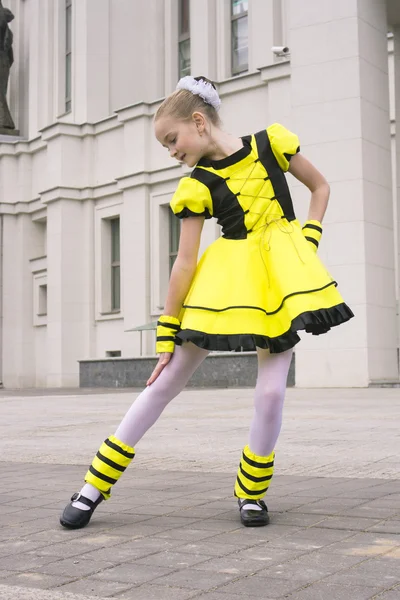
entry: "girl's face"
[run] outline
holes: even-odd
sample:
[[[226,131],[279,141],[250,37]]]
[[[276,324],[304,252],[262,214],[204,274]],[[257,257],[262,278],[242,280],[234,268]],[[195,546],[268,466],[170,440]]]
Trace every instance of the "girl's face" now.
[[[185,121],[170,117],[161,117],[154,123],[156,139],[169,151],[171,157],[190,167],[194,167],[207,150],[206,136],[202,137],[204,132],[205,123],[203,118],[195,118],[195,114],[202,117],[201,113],[194,113],[193,118],[189,121]]]

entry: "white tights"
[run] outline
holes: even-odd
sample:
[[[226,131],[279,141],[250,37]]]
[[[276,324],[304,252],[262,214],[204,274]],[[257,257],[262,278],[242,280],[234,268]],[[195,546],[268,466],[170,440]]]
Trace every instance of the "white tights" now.
[[[115,437],[125,444],[134,447],[148,430],[158,419],[171,400],[181,392],[192,375],[208,355],[208,351],[200,348],[191,343],[186,343],[182,346],[176,346],[173,357],[153,384],[145,389],[135,400],[115,432]],[[281,428],[283,407],[287,377],[292,355],[292,350],[277,354],[270,354],[268,350],[258,349],[258,374],[254,399],[254,413],[251,425],[248,445],[253,453],[262,456],[267,456],[273,451]],[[99,496],[99,492],[88,483],[81,490],[81,494],[95,501]],[[78,502],[73,505],[80,508],[87,508],[82,504]]]

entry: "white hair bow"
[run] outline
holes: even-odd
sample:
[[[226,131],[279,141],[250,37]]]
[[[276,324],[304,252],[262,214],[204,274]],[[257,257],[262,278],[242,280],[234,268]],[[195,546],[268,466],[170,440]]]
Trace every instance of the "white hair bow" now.
[[[219,97],[218,93],[215,89],[210,83],[205,81],[201,79],[198,82],[193,76],[185,76],[179,80],[176,89],[183,89],[187,90],[193,94],[198,95],[208,104],[210,104],[214,109],[218,111],[221,105],[221,101]]]

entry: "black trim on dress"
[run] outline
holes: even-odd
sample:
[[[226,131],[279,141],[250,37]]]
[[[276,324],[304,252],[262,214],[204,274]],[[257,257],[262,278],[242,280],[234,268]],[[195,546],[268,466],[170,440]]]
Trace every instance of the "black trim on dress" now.
[[[216,170],[223,169],[233,165],[243,159],[247,157],[251,152],[251,135],[241,137],[244,146],[237,151],[230,155],[222,159],[217,160],[213,160],[205,157],[201,158],[197,164],[199,167],[212,168]]]
[[[205,219],[210,219],[213,217],[210,213],[208,208],[204,208],[206,209],[201,213],[196,213],[185,207],[183,210],[178,213],[175,213],[175,216],[181,219],[191,217],[205,217]]]
[[[337,282],[333,280],[324,286],[320,288],[305,290],[301,291],[293,292],[285,296],[282,300],[280,305],[274,310],[269,312],[262,308],[261,307],[246,305],[229,306],[224,308],[219,309],[201,306],[183,305],[183,308],[202,310],[213,312],[224,312],[228,310],[237,309],[247,309],[258,310],[264,312],[266,316],[270,316],[276,314],[282,307],[285,301],[289,298],[294,296],[299,295],[317,292],[321,291],[333,285],[337,287]]]
[[[189,341],[202,348],[212,351],[233,351],[241,348],[245,351],[253,351],[257,348],[268,349],[272,353],[279,353],[288,350],[296,345],[301,340],[296,331],[303,330],[314,335],[319,335],[327,332],[332,327],[337,326],[351,319],[355,315],[344,302],[330,308],[304,312],[292,320],[290,327],[286,332],[279,336],[275,337],[253,334],[233,334],[229,335],[217,334],[208,334],[200,331],[185,329],[178,333],[175,341],[177,345]]]
[[[288,185],[284,174],[273,152],[268,134],[266,130],[263,130],[255,134],[256,143],[260,160],[270,178],[276,199],[280,205],[284,214],[288,221],[292,221],[296,219],[293,205]]]
[[[245,220],[244,212],[235,194],[231,191],[226,182],[225,179],[207,170],[197,167],[191,172],[191,177],[199,181],[208,187],[210,192],[213,204],[213,214],[217,219],[218,224],[222,225],[222,233],[224,238],[238,240],[247,238],[247,231],[244,220]]]

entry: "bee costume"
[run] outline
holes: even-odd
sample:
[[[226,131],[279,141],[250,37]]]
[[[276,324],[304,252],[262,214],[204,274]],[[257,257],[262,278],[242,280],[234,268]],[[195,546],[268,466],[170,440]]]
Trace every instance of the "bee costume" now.
[[[176,344],[188,341],[208,350],[226,351],[238,349],[253,350],[257,347],[268,348],[271,353],[279,353],[291,348],[300,340],[297,331],[302,329],[316,335],[321,334],[351,318],[353,314],[336,289],[336,284],[315,253],[318,243],[314,232],[319,230],[319,225],[309,222],[307,230],[303,230],[295,215],[289,190],[284,173],[288,170],[290,158],[300,150],[298,137],[278,123],[254,135],[243,137],[243,147],[232,155],[221,160],[201,159],[190,176],[182,179],[171,201],[171,208],[178,218],[200,216],[217,218],[222,228],[222,236],[207,249],[201,259],[180,316],[181,328],[176,337]]]
[[[74,494],[60,517],[62,526],[73,529],[86,526],[99,503],[109,498],[113,487],[135,456],[135,445],[156,421],[170,401],[179,393],[210,350],[225,351],[241,348],[245,350],[264,349],[258,352],[258,375],[254,395],[254,412],[249,435],[249,444],[243,448],[234,488],[238,501],[242,523],[247,526],[267,525],[269,521],[268,510],[262,499],[267,491],[274,471],[274,449],[280,430],[287,375],[294,345],[299,341],[298,330],[318,335],[350,319],[353,315],[336,288],[336,284],[315,253],[323,230],[319,221],[308,221],[302,228],[296,218],[284,172],[288,170],[290,158],[299,151],[299,138],[279,124],[275,124],[258,133],[242,138],[243,147],[223,160],[201,159],[189,177],[182,178],[170,206],[177,217],[215,217],[222,228],[222,236],[210,245],[200,260],[179,317],[162,315],[158,322],[156,352],[172,352],[172,357],[155,380],[135,400],[113,435],[109,436],[100,447],[85,476],[85,484],[79,493]],[[198,108],[204,110],[204,103],[218,111],[220,101],[214,86],[204,79],[187,76],[179,82],[178,89],[200,97]]]

